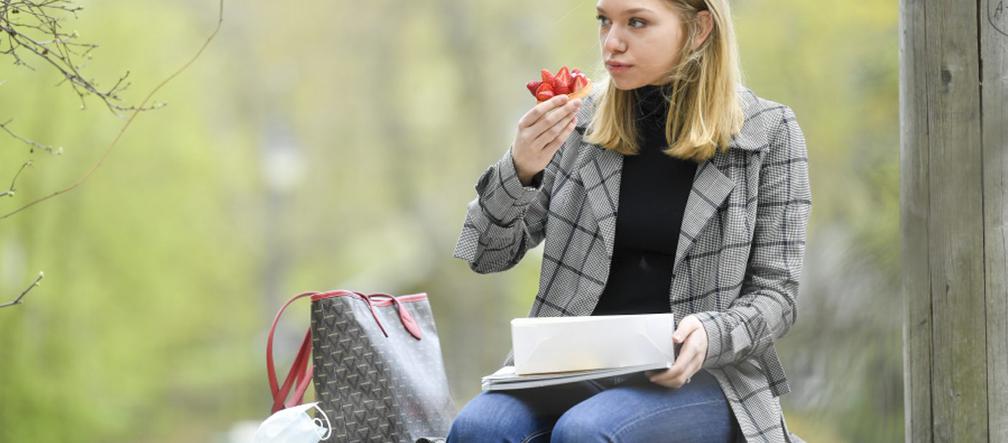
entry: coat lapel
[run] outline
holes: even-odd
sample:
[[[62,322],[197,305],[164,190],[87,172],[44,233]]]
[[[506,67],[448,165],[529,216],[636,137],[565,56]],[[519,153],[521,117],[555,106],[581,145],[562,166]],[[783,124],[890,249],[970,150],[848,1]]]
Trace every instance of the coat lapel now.
[[[621,154],[587,143],[584,147],[587,151],[587,158],[579,169],[580,176],[583,181],[590,207],[594,214],[605,244],[608,259],[612,258],[614,247],[614,240],[616,225],[616,211],[618,207],[623,159]]]
[[[678,270],[681,262],[694,243],[700,232],[707,224],[736,184],[715,166],[710,159],[698,165],[684,213],[679,235],[673,268],[673,275],[678,275]]]
[[[683,217],[673,268],[673,275],[679,275],[680,264],[690,251],[700,233],[706,226],[735,186],[735,181],[723,173],[715,162],[728,153],[720,153],[698,165]],[[761,107],[755,94],[748,88],[739,84],[736,90],[739,95],[740,105],[745,116],[745,122],[740,133],[734,135],[729,144],[729,153],[733,150],[756,152],[767,149],[767,129],[771,125],[765,120],[775,118],[775,113],[769,112],[774,106]]]

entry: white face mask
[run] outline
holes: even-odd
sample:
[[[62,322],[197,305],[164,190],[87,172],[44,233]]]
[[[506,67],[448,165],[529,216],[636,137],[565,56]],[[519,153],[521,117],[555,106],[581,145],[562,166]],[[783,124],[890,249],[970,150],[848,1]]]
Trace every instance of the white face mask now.
[[[323,410],[317,406],[318,402],[314,402],[291,407],[281,410],[268,417],[258,428],[253,439],[253,443],[316,443],[329,437],[331,433],[331,425]],[[307,414],[307,411],[314,407],[325,421],[318,418],[313,418]]]

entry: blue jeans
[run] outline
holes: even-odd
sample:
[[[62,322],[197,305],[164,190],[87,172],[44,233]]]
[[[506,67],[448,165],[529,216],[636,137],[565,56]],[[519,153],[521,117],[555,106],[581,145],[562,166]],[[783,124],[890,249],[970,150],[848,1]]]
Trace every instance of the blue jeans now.
[[[528,389],[482,392],[465,405],[451,425],[446,443],[495,442],[531,443],[552,442],[733,442],[741,432],[717,380],[706,370],[702,370],[691,377],[691,381],[677,390],[653,383],[642,373],[625,376]]]

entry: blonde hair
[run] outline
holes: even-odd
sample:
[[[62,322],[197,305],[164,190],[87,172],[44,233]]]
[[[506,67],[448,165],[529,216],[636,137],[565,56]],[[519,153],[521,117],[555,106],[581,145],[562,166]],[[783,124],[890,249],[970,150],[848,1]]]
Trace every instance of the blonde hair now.
[[[663,151],[673,157],[701,162],[713,157],[718,151],[726,151],[732,136],[740,131],[745,118],[737,96],[736,87],[742,79],[735,36],[727,0],[666,0],[679,14],[683,21],[683,33],[687,36],[680,51],[680,61],[667,76],[662,88],[669,102],[669,111],[666,121],[666,138],[673,143]],[[606,77],[585,140],[624,155],[636,155],[639,151],[634,109],[636,99],[632,90],[617,90],[610,79]],[[703,29],[697,15],[702,10],[710,11],[713,26],[706,40],[694,50],[690,50]]]

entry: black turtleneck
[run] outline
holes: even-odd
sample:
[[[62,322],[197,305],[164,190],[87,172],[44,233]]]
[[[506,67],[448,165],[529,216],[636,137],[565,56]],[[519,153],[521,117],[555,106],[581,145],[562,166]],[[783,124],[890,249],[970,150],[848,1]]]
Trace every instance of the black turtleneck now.
[[[647,85],[634,90],[636,101],[635,111],[640,150],[638,154],[624,156],[617,215],[613,258],[606,287],[592,315],[603,315],[671,312],[669,294],[673,263],[684,211],[697,166],[693,161],[676,159],[662,152],[670,144],[666,141],[665,126],[669,106],[663,87]]]

